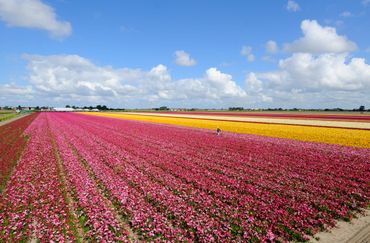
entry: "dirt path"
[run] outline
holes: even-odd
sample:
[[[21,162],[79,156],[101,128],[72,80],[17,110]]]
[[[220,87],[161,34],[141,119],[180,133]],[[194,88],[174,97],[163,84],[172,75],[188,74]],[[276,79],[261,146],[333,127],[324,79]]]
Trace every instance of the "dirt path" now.
[[[329,231],[319,233],[314,236],[319,240],[313,239],[309,242],[320,243],[327,243],[331,242],[342,243],[370,243],[370,211],[369,209],[365,211],[365,216],[360,216],[356,219],[354,219],[350,222],[346,222],[342,221],[338,222],[334,228]]]

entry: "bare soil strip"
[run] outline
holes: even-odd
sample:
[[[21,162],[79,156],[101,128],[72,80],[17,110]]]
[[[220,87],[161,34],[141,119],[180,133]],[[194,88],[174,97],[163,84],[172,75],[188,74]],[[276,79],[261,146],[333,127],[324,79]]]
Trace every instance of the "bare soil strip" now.
[[[309,242],[322,243],[329,243],[333,242],[340,243],[370,243],[370,211],[369,209],[365,211],[365,216],[359,214],[357,219],[353,219],[349,222],[339,221],[335,227],[328,231],[321,232],[315,235],[315,239],[313,239]]]
[[[251,117],[224,116],[206,115],[198,115],[176,114],[152,113],[150,113],[126,112],[128,113],[118,113],[121,114],[128,114],[148,116],[174,117],[181,118],[204,119],[209,120],[235,121],[240,122],[266,123],[275,124],[301,125],[306,126],[334,127],[335,128],[344,128],[357,129],[370,130],[370,123],[366,122],[339,121],[316,120],[294,119],[269,118]]]

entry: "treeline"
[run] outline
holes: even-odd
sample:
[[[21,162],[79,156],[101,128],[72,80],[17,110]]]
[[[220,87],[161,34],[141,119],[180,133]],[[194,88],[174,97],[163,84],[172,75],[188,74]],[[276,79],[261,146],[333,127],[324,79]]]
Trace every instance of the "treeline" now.
[[[228,110],[231,111],[256,111],[254,110],[263,111],[348,111],[357,111],[361,112],[370,111],[370,109],[366,110],[365,108],[366,107],[362,105],[358,108],[350,109],[334,108],[316,109],[311,109],[293,108],[286,109],[280,108],[268,108],[254,109],[239,107],[229,107]]]
[[[89,106],[85,106],[81,107],[72,105],[73,106],[69,105],[64,106],[67,108],[80,109],[86,109],[91,110],[96,109],[105,111],[103,110],[116,110],[123,111],[126,109],[122,108],[110,108],[105,105]]]

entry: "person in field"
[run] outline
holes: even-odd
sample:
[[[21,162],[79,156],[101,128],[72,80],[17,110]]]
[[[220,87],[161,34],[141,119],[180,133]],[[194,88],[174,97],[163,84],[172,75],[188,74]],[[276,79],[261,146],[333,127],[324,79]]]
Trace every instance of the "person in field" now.
[[[217,136],[221,135],[221,129],[218,127],[216,130],[216,132]]]

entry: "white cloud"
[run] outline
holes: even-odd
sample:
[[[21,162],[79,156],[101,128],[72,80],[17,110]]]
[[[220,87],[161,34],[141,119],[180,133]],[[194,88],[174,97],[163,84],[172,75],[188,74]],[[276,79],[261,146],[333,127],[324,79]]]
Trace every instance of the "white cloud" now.
[[[345,54],[329,54],[315,55],[307,53],[296,53],[289,57],[280,61],[277,70],[268,72],[257,73],[253,72],[249,73],[245,79],[246,91],[248,95],[261,102],[273,101],[276,106],[283,106],[290,107],[294,106],[303,107],[356,107],[359,103],[370,104],[370,98],[368,95],[370,92],[370,65],[365,63],[365,60],[361,58],[350,58]]]
[[[255,56],[252,53],[252,47],[248,46],[242,46],[241,52],[240,52],[242,56],[245,56],[247,58],[248,62],[253,62],[255,60]]]
[[[370,4],[370,0],[363,0],[362,3],[364,6],[368,6]]]
[[[33,99],[34,97],[34,90],[31,85],[21,86],[14,83],[9,83],[11,84],[0,84],[0,105],[15,105],[13,106],[21,105],[25,105],[29,104],[29,100]]]
[[[232,80],[232,76],[228,74],[223,73],[216,68],[212,67],[214,68],[210,68],[206,71],[206,75],[204,79],[208,86],[213,88],[215,89],[214,93],[218,94],[221,98],[226,97],[245,97],[246,95],[244,91]]]
[[[286,9],[291,12],[296,12],[300,10],[300,8],[299,4],[292,0],[288,0],[287,4]]]
[[[291,56],[279,61],[277,69],[269,72],[251,72],[246,76],[245,83],[245,89],[249,97],[254,97],[257,103],[259,102],[263,103],[274,102],[274,106],[281,106],[290,107],[295,106],[312,108],[323,107],[356,107],[359,103],[370,104],[370,98],[368,95],[370,92],[370,65],[366,63],[365,59],[351,56],[350,52],[356,49],[356,44],[344,37],[337,34],[335,28],[325,27],[320,26],[316,21],[304,20],[301,25],[304,36],[290,44],[285,45],[285,50],[293,52]],[[266,52],[268,48],[266,44]]]
[[[316,20],[304,20],[301,24],[301,29],[304,36],[297,40],[291,43],[285,45],[285,50],[291,52],[302,52],[318,54],[321,53],[341,53],[353,51],[357,49],[357,47],[355,43],[349,40],[344,36],[338,35],[335,28],[331,27],[324,27],[319,24]]]
[[[174,79],[165,65],[160,64],[148,70],[129,68],[113,68],[109,66],[98,66],[87,59],[77,55],[54,55],[50,56],[30,55],[23,55],[27,62],[28,74],[26,79],[29,83],[23,86],[12,83],[0,85],[0,104],[31,104],[42,105],[46,104],[59,105],[71,104],[78,105],[103,104],[114,107],[153,107],[163,105],[178,107],[219,107],[238,106],[251,107],[256,106],[324,108],[329,107],[337,107],[352,108],[362,104],[369,106],[370,102],[370,65],[362,58],[352,57],[351,50],[356,50],[356,44],[344,37],[337,34],[335,28],[321,26],[314,20],[304,20],[302,24],[303,37],[286,45],[285,49],[292,52],[291,56],[280,60],[276,69],[266,72],[250,72],[246,77],[244,90],[235,82],[230,74],[226,74],[214,67],[209,68],[199,77],[192,77],[180,79]],[[242,55],[253,61],[254,57],[250,46],[243,46],[241,50]],[[278,50],[277,44],[272,40],[266,43],[266,52],[271,53]]]
[[[353,14],[349,11],[345,11],[341,13],[340,16],[345,17],[351,17],[352,15]]]
[[[247,77],[245,83],[246,81],[247,90],[251,92],[258,93],[262,91],[263,89],[262,81],[258,79],[256,74],[254,72],[250,72]]]
[[[177,50],[175,53],[175,63],[180,66],[192,66],[196,65],[196,60],[191,58],[189,54],[182,50]]]
[[[214,67],[207,69],[203,76],[180,79],[173,78],[165,65],[160,64],[148,70],[125,68],[113,68],[109,66],[97,66],[88,59],[75,55],[57,55],[51,56],[25,55],[24,59],[28,62],[28,72],[27,79],[29,83],[24,86],[13,84],[0,85],[0,104],[7,105],[11,104],[60,105],[72,104],[77,105],[104,104],[114,107],[153,107],[164,105],[175,107],[219,107],[238,106],[309,107],[357,107],[359,103],[366,105],[370,103],[370,65],[361,58],[352,58],[347,54],[340,54],[330,53],[318,55],[307,53],[295,53],[290,57],[280,60],[277,69],[269,72],[250,72],[245,79],[245,89],[241,88],[233,79],[231,75],[222,72]]]
[[[267,95],[265,90],[264,89],[263,82],[258,78],[256,73],[252,72],[247,75],[247,76],[245,80],[246,89],[248,93],[248,96],[252,98],[251,102],[256,103],[260,102],[265,103],[269,103],[273,102],[273,97]]]
[[[0,87],[6,96],[6,91],[14,90],[9,95],[16,93],[22,95],[23,92],[36,100],[51,104],[65,104],[73,102],[84,105],[103,103],[115,107],[137,107],[154,106],[164,104],[176,106],[190,106],[205,107],[209,105],[221,106],[226,105],[240,105],[241,100],[247,98],[244,90],[236,84],[231,75],[223,73],[215,67],[207,69],[203,77],[174,80],[165,65],[160,64],[147,71],[139,69],[123,68],[116,69],[109,66],[97,66],[87,59],[76,55],[54,55],[50,56],[30,55],[24,55],[24,59],[28,62],[28,77],[29,85],[25,87],[18,87],[6,84],[7,89]]]
[[[269,96],[262,94],[260,96],[261,101],[264,102],[270,103],[273,102],[273,98]]]
[[[278,47],[277,43],[274,41],[270,40],[268,41],[267,41],[265,46],[266,50],[266,52],[271,53],[269,54],[273,54],[277,53],[279,48]]]
[[[296,53],[289,57],[280,61],[278,70],[270,72],[254,73],[250,73],[245,81],[247,85],[251,86],[252,90],[256,83],[259,85],[257,89],[261,90],[261,84],[263,84],[263,90],[271,89],[276,90],[287,91],[298,90],[302,92],[322,92],[327,91],[370,92],[370,65],[366,64],[364,59],[360,58],[350,58],[345,54],[324,54],[317,56],[307,53]]]
[[[66,37],[70,35],[72,31],[71,24],[65,21],[60,21],[58,20],[54,10],[51,6],[45,4],[39,0],[0,0],[0,19],[7,23],[8,26],[14,27],[18,27],[33,28],[45,30],[49,32],[53,37],[58,38],[62,38]]]
[[[160,64],[155,67],[152,68],[149,73],[149,76],[163,83],[164,82],[171,81],[171,77],[169,73],[168,72],[167,67],[161,64]]]
[[[25,96],[32,95],[33,91],[32,87],[30,86],[24,86],[26,87],[19,86],[14,83],[9,83],[11,84],[0,84],[0,92],[1,96]]]

